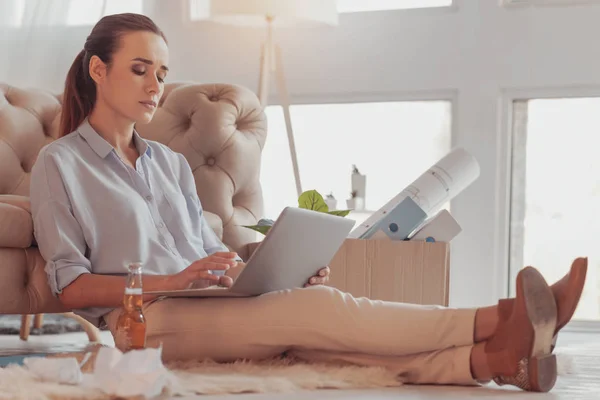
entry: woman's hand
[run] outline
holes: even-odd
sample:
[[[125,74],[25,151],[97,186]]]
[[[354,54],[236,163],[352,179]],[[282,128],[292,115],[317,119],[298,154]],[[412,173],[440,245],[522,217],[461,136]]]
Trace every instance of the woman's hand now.
[[[238,261],[234,260],[238,255],[234,252],[217,252],[194,262],[184,270],[167,278],[169,281],[169,287],[174,290],[188,289],[193,283],[195,288],[206,287],[213,285],[219,285],[229,287],[233,284],[233,279],[228,275],[223,276],[213,275],[210,271],[228,271],[238,265]]]
[[[327,265],[326,267],[322,268],[316,275],[310,278],[308,282],[304,287],[309,287],[313,286],[326,284],[329,280],[330,273],[330,269]]]

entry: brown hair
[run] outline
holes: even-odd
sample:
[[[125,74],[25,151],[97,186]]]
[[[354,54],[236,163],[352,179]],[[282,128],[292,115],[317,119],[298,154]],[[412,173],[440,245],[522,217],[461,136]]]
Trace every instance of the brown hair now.
[[[76,129],[92,111],[96,100],[96,86],[89,73],[89,66],[90,58],[94,55],[98,56],[105,64],[110,65],[114,53],[118,48],[121,38],[126,32],[147,31],[160,35],[167,42],[165,35],[151,19],[143,15],[130,13],[105,16],[98,21],[87,38],[83,49],[76,57],[67,74],[63,96],[63,105],[60,126],[60,136],[64,136]]]

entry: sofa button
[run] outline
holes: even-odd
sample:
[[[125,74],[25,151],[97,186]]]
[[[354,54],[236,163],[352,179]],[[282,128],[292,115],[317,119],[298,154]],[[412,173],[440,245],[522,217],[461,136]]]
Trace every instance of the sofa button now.
[[[207,159],[207,164],[211,166],[213,166],[215,163],[215,159],[211,157]]]

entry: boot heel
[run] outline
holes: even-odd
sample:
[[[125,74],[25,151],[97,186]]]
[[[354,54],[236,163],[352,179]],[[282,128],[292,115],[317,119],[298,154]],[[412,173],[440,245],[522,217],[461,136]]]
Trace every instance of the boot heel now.
[[[529,383],[532,391],[539,392],[549,392],[555,385],[557,377],[557,364],[556,357],[554,354],[551,354],[539,357],[533,357],[529,359]]]

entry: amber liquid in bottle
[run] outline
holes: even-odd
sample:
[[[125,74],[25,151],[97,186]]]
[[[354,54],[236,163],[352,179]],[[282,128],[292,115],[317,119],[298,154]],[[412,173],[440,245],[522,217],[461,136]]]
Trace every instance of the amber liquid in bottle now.
[[[140,263],[129,264],[129,271],[126,283],[122,311],[118,319],[117,323],[115,339],[115,344],[118,349],[123,352],[136,349],[141,349],[145,348],[146,342],[146,321],[142,309],[143,300],[142,279],[142,268]]]

